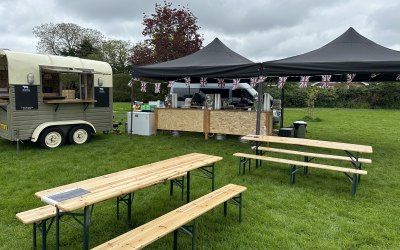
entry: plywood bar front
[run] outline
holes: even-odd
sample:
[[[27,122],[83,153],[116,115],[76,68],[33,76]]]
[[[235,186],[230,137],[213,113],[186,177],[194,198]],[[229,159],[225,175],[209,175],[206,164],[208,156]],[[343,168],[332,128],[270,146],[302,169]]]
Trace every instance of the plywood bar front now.
[[[205,139],[208,139],[208,134],[211,133],[238,135],[254,134],[255,132],[257,112],[253,111],[225,110],[214,110],[192,109],[165,109],[156,109],[156,125],[157,129],[162,130],[180,131],[201,132],[205,134]],[[270,135],[272,131],[272,112],[262,112],[261,115],[260,128],[266,126],[268,135]]]

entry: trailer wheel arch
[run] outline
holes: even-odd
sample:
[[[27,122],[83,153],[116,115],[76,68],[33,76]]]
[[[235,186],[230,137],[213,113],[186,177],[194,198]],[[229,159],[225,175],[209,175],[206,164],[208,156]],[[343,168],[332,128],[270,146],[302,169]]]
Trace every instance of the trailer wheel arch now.
[[[37,142],[39,139],[42,132],[49,127],[58,126],[67,126],[82,125],[86,125],[91,128],[92,132],[92,133],[96,133],[96,130],[94,126],[89,122],[82,120],[72,120],[70,121],[64,121],[50,122],[46,122],[41,124],[37,127],[35,129],[33,133],[32,134],[31,141],[33,142]]]

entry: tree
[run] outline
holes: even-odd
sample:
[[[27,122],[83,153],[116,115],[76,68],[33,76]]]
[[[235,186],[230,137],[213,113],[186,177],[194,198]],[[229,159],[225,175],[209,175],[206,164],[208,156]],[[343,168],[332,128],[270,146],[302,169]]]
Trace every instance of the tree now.
[[[133,55],[130,59],[131,63],[135,65],[140,65],[165,61],[174,59],[196,52],[201,48],[203,39],[197,32],[200,27],[196,23],[197,19],[187,7],[172,8],[172,3],[168,3],[164,0],[164,5],[156,4],[155,7],[155,13],[149,16],[145,14],[144,17],[143,24],[145,27],[142,33],[143,35],[149,37],[145,41],[137,44],[133,48]]]
[[[48,23],[33,27],[33,34],[39,39],[37,47],[38,52],[51,53],[49,54],[59,55],[78,56],[78,52],[82,51],[83,47],[87,47],[89,43],[93,48],[100,50],[102,43],[104,37],[101,32],[93,29],[84,28],[72,23],[60,23],[56,24]]]
[[[130,67],[128,61],[129,56],[131,52],[131,48],[132,46],[131,42],[127,41],[119,40],[108,40],[103,43],[103,60],[107,61],[111,66],[113,69],[114,73],[129,73],[130,71]]]

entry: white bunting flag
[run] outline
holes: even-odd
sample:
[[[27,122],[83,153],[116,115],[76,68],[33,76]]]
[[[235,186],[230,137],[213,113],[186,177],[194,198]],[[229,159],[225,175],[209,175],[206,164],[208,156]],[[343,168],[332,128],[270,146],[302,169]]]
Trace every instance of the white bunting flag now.
[[[225,84],[224,79],[220,78],[218,80],[218,87],[221,88],[225,88]]]
[[[266,77],[264,76],[259,76],[258,79],[258,83],[263,83],[265,81]]]
[[[232,90],[236,90],[238,88],[240,81],[240,79],[233,79],[233,86]]]
[[[131,78],[127,85],[130,87],[134,86],[133,85],[134,80],[135,79]]]
[[[308,85],[310,76],[301,76],[300,79],[300,83],[299,87],[302,88],[306,88]]]
[[[191,83],[191,81],[190,77],[185,77],[184,79],[187,87],[189,87]]]
[[[323,86],[321,87],[326,88],[330,87],[329,86],[330,81],[331,77],[331,75],[322,75],[322,80]]]
[[[205,77],[201,77],[200,80],[200,87],[205,87],[207,84],[207,78]]]
[[[357,75],[355,74],[346,74],[347,82],[347,83],[351,83],[355,77]]]
[[[171,88],[173,86],[174,82],[175,81],[168,81],[168,86],[166,87]]]
[[[255,88],[258,82],[258,78],[256,77],[251,77],[250,80],[250,86],[254,88],[254,86]]]
[[[279,77],[278,82],[278,88],[283,88],[285,84],[288,77]]]
[[[155,90],[154,88],[154,93],[160,93],[160,91],[161,83],[156,83],[154,84]]]
[[[396,81],[400,80],[400,74],[397,74],[396,79]]]
[[[370,80],[378,76],[380,73],[374,73],[370,75],[370,79],[368,80]]]
[[[146,87],[147,83],[142,81],[141,84],[141,90],[140,88],[141,92],[146,92]]]

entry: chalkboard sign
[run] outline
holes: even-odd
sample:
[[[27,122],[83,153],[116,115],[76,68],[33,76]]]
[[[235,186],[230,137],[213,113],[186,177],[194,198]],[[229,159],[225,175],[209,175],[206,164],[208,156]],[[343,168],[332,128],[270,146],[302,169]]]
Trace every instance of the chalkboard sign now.
[[[16,110],[27,110],[38,109],[38,99],[37,86],[29,85],[15,85],[15,94]]]
[[[109,88],[99,87],[95,87],[95,99],[97,102],[95,103],[95,107],[109,107],[109,98],[110,100],[109,92]]]

